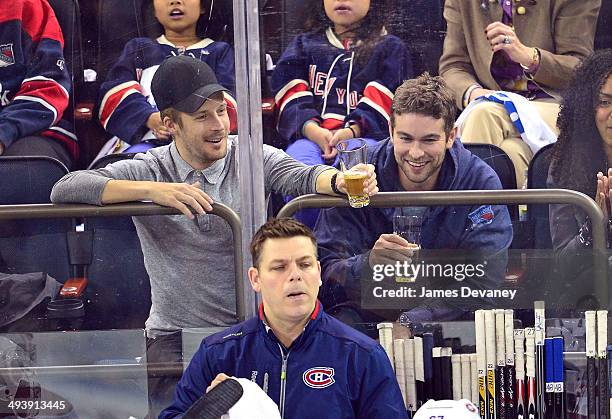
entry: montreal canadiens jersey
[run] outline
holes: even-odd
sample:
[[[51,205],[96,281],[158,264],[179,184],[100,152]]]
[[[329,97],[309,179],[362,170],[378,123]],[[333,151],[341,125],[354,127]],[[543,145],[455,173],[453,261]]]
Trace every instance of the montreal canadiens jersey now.
[[[284,52],[276,66],[272,76],[272,86],[278,111],[278,130],[283,139],[291,141],[302,137],[301,128],[306,121],[313,119],[318,121],[322,127],[332,130],[342,128],[346,123],[354,122],[359,123],[363,137],[379,139],[388,137],[390,112],[394,91],[404,80],[413,77],[412,64],[409,54],[402,41],[393,35],[384,35],[372,50],[366,63],[359,64],[355,52],[338,38],[330,27],[324,33],[316,32],[298,35]]]
[[[236,103],[233,97],[235,86],[234,54],[231,45],[206,38],[187,48],[176,47],[162,35],[156,40],[145,38],[136,38],[128,41],[117,63],[113,66],[101,88],[100,95],[102,99],[99,108],[99,119],[106,131],[131,144],[139,143],[144,134],[147,139],[146,121],[151,114],[158,111],[151,93],[151,83],[154,73],[165,58],[180,55],[188,55],[207,63],[215,73],[219,83],[231,92],[225,95],[230,119],[230,130],[234,131],[236,124]]]
[[[15,140],[31,135],[40,135],[53,138],[63,143],[75,159],[78,155],[78,148],[75,135],[71,131],[67,122],[61,120],[69,102],[70,78],[63,55],[64,41],[59,24],[51,7],[46,0],[14,0],[0,5],[0,141],[8,148]]]

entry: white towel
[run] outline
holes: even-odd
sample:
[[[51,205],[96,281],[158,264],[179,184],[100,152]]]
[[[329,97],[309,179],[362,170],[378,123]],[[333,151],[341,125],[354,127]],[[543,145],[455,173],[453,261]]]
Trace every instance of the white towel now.
[[[229,409],[228,413],[223,415],[221,419],[281,419],[279,409],[275,402],[255,383],[245,378],[236,378],[243,388],[243,395],[233,407]]]
[[[514,93],[502,91],[497,91],[491,94],[481,96],[472,101],[459,116],[455,124],[456,127],[460,127],[474,108],[484,101],[492,101],[503,105],[521,137],[528,145],[534,154],[543,147],[549,144],[556,142],[557,137],[551,129],[540,116],[537,110],[532,103],[522,96]]]

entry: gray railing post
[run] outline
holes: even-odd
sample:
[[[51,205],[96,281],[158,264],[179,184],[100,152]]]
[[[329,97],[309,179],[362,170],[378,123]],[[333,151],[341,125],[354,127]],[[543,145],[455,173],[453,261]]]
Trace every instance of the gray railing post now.
[[[607,273],[607,260],[606,256],[607,242],[604,215],[593,199],[580,192],[562,189],[533,189],[529,190],[507,190],[449,191],[405,192],[383,192],[371,197],[370,205],[375,207],[424,206],[444,205],[521,204],[569,204],[577,206],[584,210],[591,219],[593,228],[593,248],[595,257],[594,261],[596,274],[595,289],[598,295],[606,296],[605,306],[609,305],[610,300]],[[298,197],[287,203],[278,213],[278,217],[289,217],[299,210],[305,208],[346,207],[350,206],[346,198],[310,194]]]
[[[153,203],[137,202],[99,206],[80,204],[43,204],[21,205],[0,205],[0,220],[23,219],[95,217],[131,216],[162,215],[171,215],[182,214],[179,210],[173,208],[161,206]],[[245,304],[245,284],[242,263],[243,258],[242,247],[242,232],[240,219],[236,212],[227,206],[219,203],[213,203],[213,210],[210,214],[223,218],[229,225],[233,233],[234,245],[234,258],[236,301],[236,308],[238,321],[243,321],[248,313]]]

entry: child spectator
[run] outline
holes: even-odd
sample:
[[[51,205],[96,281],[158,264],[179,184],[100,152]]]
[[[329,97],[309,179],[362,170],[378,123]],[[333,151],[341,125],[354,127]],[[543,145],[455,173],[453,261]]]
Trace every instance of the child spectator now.
[[[356,0],[341,2],[334,0],[322,0],[322,7],[314,9],[306,24],[308,33],[297,36],[281,57],[272,76],[272,86],[279,111],[278,128],[281,137],[290,143],[287,153],[298,160],[311,165],[334,159],[336,155],[335,145],[341,140],[356,137],[366,137],[370,143],[389,136],[389,116],[393,93],[403,80],[412,77],[412,63],[408,52],[400,39],[386,33],[383,17],[384,13],[383,0]]]
[[[163,27],[164,33],[155,40],[147,38],[135,38],[127,43],[119,59],[110,71],[100,90],[102,99],[99,108],[99,118],[104,128],[111,134],[115,136],[103,147],[98,156],[124,151],[145,151],[150,148],[170,141],[172,133],[163,126],[160,113],[155,104],[150,88],[151,81],[155,72],[163,60],[170,56],[187,55],[205,62],[212,68],[222,86],[233,92],[235,87],[234,54],[232,47],[228,44],[205,37],[207,24],[213,15],[214,2],[210,0],[153,0],[156,18]],[[225,93],[231,124],[230,129],[234,132],[236,126],[235,101],[231,94]]]
[[[2,33],[0,49],[0,156],[19,156],[32,155],[53,157],[59,160],[69,168],[78,156],[78,147],[75,136],[67,129],[66,121],[60,120],[69,103],[70,77],[64,60],[63,51],[64,41],[59,24],[51,7],[45,0],[17,0],[10,3],[4,3],[0,17],[0,29]]]

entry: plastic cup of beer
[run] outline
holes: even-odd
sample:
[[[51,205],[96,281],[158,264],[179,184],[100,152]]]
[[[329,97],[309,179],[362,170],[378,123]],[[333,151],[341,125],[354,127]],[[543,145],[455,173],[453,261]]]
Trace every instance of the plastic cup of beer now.
[[[368,178],[367,165],[367,143],[362,139],[353,138],[345,140],[339,142],[336,147],[338,151],[340,166],[343,173],[350,206],[354,208],[359,208],[367,206],[370,201],[369,195],[364,192],[364,181]]]
[[[399,235],[410,243],[410,248],[413,252],[411,258],[413,266],[414,265],[421,247],[421,228],[423,220],[422,216],[418,215],[394,215],[393,222],[394,234]],[[415,282],[416,277],[412,276],[404,277],[396,277],[396,282]]]

